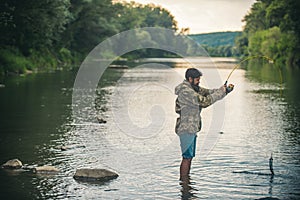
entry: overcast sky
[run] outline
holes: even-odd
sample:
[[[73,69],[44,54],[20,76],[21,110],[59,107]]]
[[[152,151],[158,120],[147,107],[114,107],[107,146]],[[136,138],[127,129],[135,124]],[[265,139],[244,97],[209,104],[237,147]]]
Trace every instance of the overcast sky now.
[[[178,27],[181,28],[190,27],[190,33],[204,33],[224,31],[241,31],[243,26],[242,19],[247,13],[251,7],[255,0],[135,0],[133,1],[145,4],[152,3],[160,5],[170,11],[175,18],[178,23]]]

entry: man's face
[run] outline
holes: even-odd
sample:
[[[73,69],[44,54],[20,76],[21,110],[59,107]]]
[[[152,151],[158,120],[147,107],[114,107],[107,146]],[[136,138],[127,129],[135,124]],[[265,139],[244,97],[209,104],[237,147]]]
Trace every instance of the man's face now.
[[[192,85],[198,86],[200,82],[200,77],[194,78],[194,79],[190,77],[189,78],[189,83]]]

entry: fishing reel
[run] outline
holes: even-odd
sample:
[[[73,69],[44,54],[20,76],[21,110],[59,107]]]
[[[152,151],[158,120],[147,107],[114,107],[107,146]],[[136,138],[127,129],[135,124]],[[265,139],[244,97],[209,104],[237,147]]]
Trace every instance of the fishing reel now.
[[[233,84],[229,84],[227,87],[227,80],[224,84],[224,85],[226,88],[226,94],[230,93],[234,88],[234,85]]]

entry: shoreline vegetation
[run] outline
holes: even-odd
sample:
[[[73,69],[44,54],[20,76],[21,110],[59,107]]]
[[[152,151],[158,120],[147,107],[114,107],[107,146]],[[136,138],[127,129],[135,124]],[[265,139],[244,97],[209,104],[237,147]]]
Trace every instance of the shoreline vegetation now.
[[[117,2],[109,0],[70,0],[54,1],[42,0],[38,1],[32,0],[16,1],[4,0],[0,9],[0,75],[21,74],[35,72],[52,71],[60,69],[67,69],[80,64],[86,56],[94,47],[107,38],[126,30],[144,27],[163,27],[177,31],[177,23],[174,19],[174,16],[167,10],[159,6],[152,4],[144,5],[133,2]]]
[[[288,0],[259,0],[254,3],[250,11],[244,18],[245,26],[243,32],[226,32],[206,34],[197,34],[189,35],[189,28],[179,29],[173,15],[166,9],[154,4],[143,5],[138,3],[106,0],[74,0],[52,1],[43,0],[39,1],[30,0],[18,1],[4,0],[0,10],[0,76],[27,74],[41,72],[49,72],[59,70],[68,70],[78,66],[92,49],[98,44],[108,38],[123,31],[137,28],[150,27],[161,27],[174,30],[178,34],[188,36],[203,46],[211,56],[217,56],[241,58],[254,55],[266,55],[275,60],[276,65],[295,66],[300,64],[300,19],[298,18],[299,2]],[[133,60],[141,58],[175,58],[179,56],[164,51],[152,49],[147,49],[139,51],[135,51],[122,56],[124,60]],[[142,33],[134,37],[145,37]]]
[[[300,67],[300,20],[299,16],[300,6],[300,1],[290,0],[257,0],[252,6],[250,10],[243,20],[245,24],[242,35],[236,38],[236,46],[239,50],[241,55],[245,57],[256,55],[263,55],[272,58],[277,66],[282,67]]]

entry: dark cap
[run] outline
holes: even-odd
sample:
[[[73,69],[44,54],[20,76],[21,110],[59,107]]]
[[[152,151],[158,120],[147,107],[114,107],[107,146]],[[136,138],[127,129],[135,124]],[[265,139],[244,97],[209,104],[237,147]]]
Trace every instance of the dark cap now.
[[[189,68],[186,70],[185,77],[187,81],[189,78],[190,77],[194,79],[194,78],[198,78],[198,77],[202,76],[202,71],[201,73],[198,69],[194,68]]]

